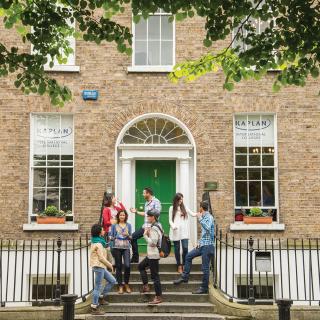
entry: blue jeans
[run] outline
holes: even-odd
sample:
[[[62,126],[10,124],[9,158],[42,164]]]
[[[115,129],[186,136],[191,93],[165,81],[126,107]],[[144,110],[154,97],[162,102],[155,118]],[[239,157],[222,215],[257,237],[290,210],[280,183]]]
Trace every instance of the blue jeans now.
[[[182,279],[188,280],[192,265],[192,260],[197,257],[200,256],[202,257],[202,273],[203,271],[202,283],[201,288],[204,290],[208,290],[209,280],[210,263],[212,258],[214,257],[214,246],[212,245],[205,245],[207,246],[197,247],[189,252],[186,257],[186,261],[182,275]]]
[[[188,252],[188,239],[183,239],[180,241],[181,240],[177,241],[173,241],[174,245],[174,250],[176,261],[178,266],[181,265],[180,245],[180,243],[181,241],[182,249],[182,265],[185,265],[185,259]]]
[[[93,271],[95,276],[95,284],[93,292],[93,296],[92,301],[93,305],[99,305],[99,300],[100,292],[102,288],[102,281],[104,278],[107,282],[102,293],[104,297],[109,293],[112,288],[117,282],[116,280],[110,272],[103,268],[97,267],[93,267]]]

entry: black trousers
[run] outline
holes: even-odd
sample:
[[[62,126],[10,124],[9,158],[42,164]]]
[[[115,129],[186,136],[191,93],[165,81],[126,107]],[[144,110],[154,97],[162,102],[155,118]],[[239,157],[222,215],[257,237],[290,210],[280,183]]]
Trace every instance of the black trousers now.
[[[142,281],[144,285],[148,284],[148,276],[146,270],[149,266],[151,275],[151,280],[153,281],[154,285],[155,292],[157,296],[161,296],[162,294],[161,284],[160,280],[159,271],[159,260],[157,259],[150,259],[147,257],[141,261],[138,267],[141,277]]]
[[[138,242],[137,244],[138,239],[142,238],[144,233],[144,228],[139,228],[141,229],[137,229],[132,235],[132,242],[131,240],[132,248],[132,258],[138,260],[139,258]]]
[[[119,285],[123,285],[122,271],[122,267],[124,264],[124,284],[128,284],[129,283],[130,275],[130,249],[123,249],[113,248],[112,251],[113,256],[115,260],[116,270],[116,277],[118,284]]]

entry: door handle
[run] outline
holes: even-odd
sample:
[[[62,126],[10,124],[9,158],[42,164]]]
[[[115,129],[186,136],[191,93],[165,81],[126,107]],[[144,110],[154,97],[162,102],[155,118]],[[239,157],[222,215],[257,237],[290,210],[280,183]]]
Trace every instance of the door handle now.
[[[157,178],[158,176],[158,174],[157,169],[154,169],[154,178]]]

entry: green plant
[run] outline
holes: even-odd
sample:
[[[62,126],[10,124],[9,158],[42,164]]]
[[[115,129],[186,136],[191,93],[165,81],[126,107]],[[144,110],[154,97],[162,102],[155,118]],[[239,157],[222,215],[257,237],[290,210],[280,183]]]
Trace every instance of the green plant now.
[[[251,208],[250,211],[249,216],[256,217],[258,217],[263,216],[263,212],[261,208],[255,207],[253,208]]]
[[[49,206],[39,215],[44,216],[62,217],[66,215],[66,213],[62,210],[58,210],[57,207],[56,207],[52,205],[53,206]]]

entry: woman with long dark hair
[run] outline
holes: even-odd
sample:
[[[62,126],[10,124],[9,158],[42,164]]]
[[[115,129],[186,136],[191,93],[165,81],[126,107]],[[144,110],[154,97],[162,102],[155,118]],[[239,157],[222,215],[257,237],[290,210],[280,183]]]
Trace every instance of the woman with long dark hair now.
[[[125,211],[125,208],[123,204],[119,201],[117,199],[114,194],[107,194],[105,198],[104,205],[103,213],[102,214],[102,224],[104,231],[105,231],[107,235],[112,224],[116,223],[116,217],[119,211]]]
[[[169,209],[169,217],[170,231],[169,235],[174,244],[174,249],[178,272],[181,273],[183,272],[183,267],[185,263],[185,258],[188,252],[188,244],[190,236],[190,220],[188,216],[192,217],[196,217],[196,213],[194,213],[188,208],[184,205],[183,200],[183,195],[177,192],[173,200],[173,205]],[[182,248],[182,264],[181,261],[181,246]]]
[[[128,215],[126,211],[122,210],[117,213],[116,218],[116,223],[111,226],[110,239],[112,243],[112,254],[115,260],[116,272],[116,277],[118,284],[118,293],[120,294],[127,293],[131,293],[131,290],[129,286],[130,270],[130,241],[132,237],[132,228],[131,224],[127,222],[128,218]],[[123,280],[122,269],[122,265],[124,265],[124,282]]]

